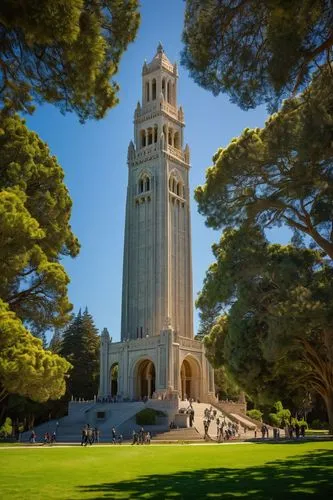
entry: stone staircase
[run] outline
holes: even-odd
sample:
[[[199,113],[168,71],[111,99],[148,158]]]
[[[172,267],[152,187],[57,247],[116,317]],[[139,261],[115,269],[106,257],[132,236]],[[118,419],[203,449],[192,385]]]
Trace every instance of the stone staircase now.
[[[154,442],[171,442],[169,441],[178,442],[192,442],[203,441],[203,436],[193,427],[191,428],[184,428],[172,429],[166,432],[160,433],[153,437],[152,440]]]

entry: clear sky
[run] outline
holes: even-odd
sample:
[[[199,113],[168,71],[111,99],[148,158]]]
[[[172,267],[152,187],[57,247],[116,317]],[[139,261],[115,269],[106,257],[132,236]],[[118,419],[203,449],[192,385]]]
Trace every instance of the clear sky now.
[[[114,340],[120,340],[122,265],[127,177],[127,147],[133,136],[133,117],[137,101],[141,98],[141,72],[144,59],[152,60],[160,40],[170,61],[179,62],[182,45],[181,38],[185,3],[181,0],[141,0],[141,25],[136,39],[124,55],[116,79],[120,86],[120,103],[101,121],[90,121],[82,126],[74,114],[62,115],[57,108],[46,105],[39,107],[33,116],[27,118],[27,125],[35,131],[49,144],[52,154],[56,155],[65,172],[65,180],[73,201],[72,226],[82,245],[81,253],[75,260],[66,258],[63,262],[71,280],[69,295],[76,312],[87,305],[99,330],[106,326]],[[245,127],[261,127],[267,117],[265,108],[244,112],[229,102],[227,96],[215,97],[195,84],[189,77],[186,70],[179,65],[178,101],[183,107],[185,115],[185,141],[190,145],[192,169],[190,173],[192,192],[197,185],[204,182],[205,169],[210,165],[212,156],[218,147],[227,145],[232,138],[239,135]],[[196,203],[192,198],[192,242],[194,299],[201,288],[206,269],[212,261],[211,244],[219,239],[221,233],[205,227],[204,218],[197,213]],[[283,229],[270,232],[273,240],[286,241],[288,233]],[[194,312],[196,330],[198,323],[197,312]]]

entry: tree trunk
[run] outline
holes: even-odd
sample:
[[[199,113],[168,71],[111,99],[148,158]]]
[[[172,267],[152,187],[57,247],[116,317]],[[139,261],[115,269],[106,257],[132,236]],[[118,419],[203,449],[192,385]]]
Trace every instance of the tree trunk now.
[[[333,434],[333,390],[330,390],[329,392],[324,398],[327,410],[329,426],[329,432],[332,436]]]

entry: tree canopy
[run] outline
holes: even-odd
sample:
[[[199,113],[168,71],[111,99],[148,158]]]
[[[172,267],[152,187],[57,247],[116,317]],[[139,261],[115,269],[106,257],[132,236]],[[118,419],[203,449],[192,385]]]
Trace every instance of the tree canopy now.
[[[0,7],[0,103],[10,109],[32,112],[34,102],[45,101],[58,105],[63,112],[72,111],[78,114],[81,121],[91,118],[102,118],[108,109],[116,105],[118,101],[117,93],[119,89],[118,84],[112,79],[117,72],[120,60],[129,43],[134,40],[139,25],[138,0],[2,0]]]
[[[183,39],[185,45],[182,55],[182,62],[199,85],[216,95],[223,91],[229,94],[232,101],[244,109],[252,108],[264,102],[274,107],[284,98],[308,85],[312,74],[319,67],[332,61],[333,31],[333,12],[331,0],[295,0],[291,1],[277,0],[204,0],[186,0],[186,6]]]
[[[8,393],[16,393],[29,398],[35,401],[45,401],[49,399],[56,399],[65,393],[65,376],[71,366],[66,360],[44,349],[40,340],[32,336],[25,328],[14,312],[10,311],[8,306],[0,298],[0,402],[7,397]]]
[[[226,365],[241,387],[258,398],[268,397],[272,400],[303,389],[307,391],[311,390],[321,395],[326,404],[331,430],[333,426],[333,341],[332,328],[333,294],[333,271],[318,251],[291,246],[269,245],[259,228],[248,227],[237,230],[227,229],[219,242],[213,249],[216,261],[207,272],[203,288],[197,304],[200,309],[219,308],[220,314],[205,341],[209,358],[217,365]]]
[[[201,213],[207,216],[207,225],[216,228],[255,222],[263,228],[286,224],[297,233],[311,238],[312,242],[333,259],[333,192],[332,145],[333,101],[330,71],[326,70],[318,73],[309,87],[299,96],[285,101],[280,111],[270,117],[262,129],[245,129],[241,136],[233,140],[227,147],[219,149],[213,158],[214,165],[206,170],[206,184],[196,189],[195,195]]]
[[[79,250],[79,244],[71,229],[69,221],[71,213],[71,200],[63,181],[64,174],[55,157],[51,155],[47,146],[37,135],[27,129],[22,119],[16,115],[2,117],[0,141],[0,286],[1,314],[0,329],[1,355],[0,386],[3,393],[12,392],[38,400],[61,397],[65,388],[64,377],[70,366],[66,361],[48,351],[43,351],[40,341],[36,339],[29,333],[28,329],[38,335],[50,328],[67,324],[72,306],[67,297],[68,276],[59,261],[64,254],[75,257]]]
[[[66,323],[71,307],[67,295],[67,287],[69,279],[59,261],[62,255],[76,256],[79,250],[77,238],[73,234],[69,223],[72,203],[63,180],[64,174],[55,157],[50,154],[49,149],[36,134],[28,130],[22,120],[17,116],[10,116],[2,120],[3,133],[0,137],[0,161],[1,165],[0,180],[0,272],[2,278],[0,284],[0,296],[26,325],[38,331]]]

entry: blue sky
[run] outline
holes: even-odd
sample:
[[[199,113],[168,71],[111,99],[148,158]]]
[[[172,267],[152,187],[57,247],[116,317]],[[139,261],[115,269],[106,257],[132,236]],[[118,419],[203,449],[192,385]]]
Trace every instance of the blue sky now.
[[[62,115],[57,108],[46,105],[39,107],[33,116],[27,118],[27,125],[35,131],[49,144],[52,154],[56,155],[65,172],[65,180],[73,201],[72,226],[82,245],[80,255],[75,259],[64,259],[64,264],[71,280],[69,295],[75,311],[87,305],[99,330],[106,326],[114,340],[120,340],[122,265],[127,177],[127,147],[133,136],[133,117],[136,104],[141,97],[141,72],[144,59],[152,60],[160,40],[170,60],[179,62],[182,46],[181,37],[185,2],[181,0],[141,0],[142,19],[137,38],[124,55],[116,79],[120,86],[120,103],[101,121],[90,121],[82,126],[74,114]],[[179,66],[178,103],[182,105],[185,113],[185,142],[190,144],[192,169],[190,173],[192,192],[197,185],[204,182],[205,169],[211,164],[211,158],[218,147],[226,145],[246,127],[261,127],[267,116],[265,108],[244,112],[229,102],[227,96],[215,97],[195,84],[189,77],[186,70]],[[211,244],[219,239],[221,233],[205,227],[204,218],[197,213],[197,207],[193,199],[191,208],[192,224],[193,286],[194,299],[201,288],[206,269],[212,261]],[[288,231],[278,228],[270,233],[272,240],[285,242],[288,238]],[[196,310],[194,314],[196,329],[198,322]]]

